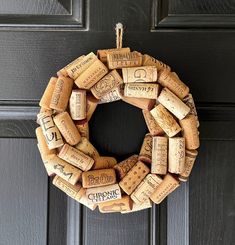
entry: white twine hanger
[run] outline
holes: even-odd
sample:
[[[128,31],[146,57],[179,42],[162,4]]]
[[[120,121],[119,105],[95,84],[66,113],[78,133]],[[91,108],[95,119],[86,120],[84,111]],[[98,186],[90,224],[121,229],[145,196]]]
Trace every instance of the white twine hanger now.
[[[123,34],[123,24],[121,23],[117,23],[116,26],[115,31],[116,29],[116,48],[122,48]]]

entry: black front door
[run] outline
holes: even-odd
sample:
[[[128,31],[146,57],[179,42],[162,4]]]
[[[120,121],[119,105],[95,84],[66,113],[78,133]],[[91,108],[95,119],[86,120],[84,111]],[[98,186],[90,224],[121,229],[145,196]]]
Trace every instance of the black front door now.
[[[21,0],[0,0],[0,180],[0,245],[73,245],[77,244],[96,245],[129,245],[133,244],[144,245],[235,245],[235,194],[234,169],[235,150],[235,87],[234,82],[235,72],[234,65],[235,43],[235,4],[233,0],[173,0],[150,0],[144,1],[116,0],[70,0]],[[50,77],[68,62],[81,55],[98,49],[115,47],[115,38],[114,27],[117,22],[121,22],[125,26],[123,45],[144,53],[148,53],[170,65],[190,88],[199,110],[201,146],[198,159],[190,180],[180,188],[161,204],[151,209],[127,215],[113,214],[101,214],[97,211],[93,212],[79,205],[52,186],[43,167],[36,145],[34,130],[36,126],[35,120],[38,109],[38,102]],[[146,130],[139,110],[121,102],[99,106],[93,117],[91,124],[91,138],[102,154],[114,154],[120,159],[124,158],[127,154],[138,151],[140,142]]]

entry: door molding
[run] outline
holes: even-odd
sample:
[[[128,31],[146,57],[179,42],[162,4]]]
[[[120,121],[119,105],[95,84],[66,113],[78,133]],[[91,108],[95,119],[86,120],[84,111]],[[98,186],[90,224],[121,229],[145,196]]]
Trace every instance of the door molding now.
[[[45,15],[40,13],[36,14],[0,14],[0,30],[28,30],[26,29],[35,30],[57,30],[65,29],[78,30],[82,30],[86,28],[86,4],[84,0],[72,0],[70,5],[67,10],[67,6],[64,6],[64,2],[60,0],[57,0],[58,4],[66,9],[67,14],[47,14]]]

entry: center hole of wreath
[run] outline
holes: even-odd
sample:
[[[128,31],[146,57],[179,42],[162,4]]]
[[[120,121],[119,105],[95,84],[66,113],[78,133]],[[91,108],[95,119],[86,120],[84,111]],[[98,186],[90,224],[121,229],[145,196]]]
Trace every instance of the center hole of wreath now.
[[[122,160],[133,154],[139,154],[140,149],[144,138],[144,136],[147,132],[147,128],[143,117],[142,110],[126,103],[121,101],[116,102],[98,105],[91,119],[89,124],[90,128],[90,140],[91,142],[102,156],[111,156],[116,157],[118,161]]]

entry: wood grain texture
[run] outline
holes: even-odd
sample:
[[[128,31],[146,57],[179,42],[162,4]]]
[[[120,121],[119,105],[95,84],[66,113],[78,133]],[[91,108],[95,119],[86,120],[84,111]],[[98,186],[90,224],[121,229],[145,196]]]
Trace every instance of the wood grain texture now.
[[[0,153],[1,157],[0,166],[0,191],[1,195],[0,208],[0,212],[1,220],[0,224],[1,244],[8,245],[46,245],[47,229],[47,176],[40,158],[36,144],[35,139],[0,139]]]
[[[84,206],[80,204],[76,201],[71,198],[68,198],[67,201],[67,227],[66,231],[67,237],[67,245],[74,245],[83,244],[83,233],[82,235],[83,229],[83,211],[85,208]]]
[[[235,151],[234,153],[235,141],[203,141],[201,147],[199,157],[196,164],[190,179],[189,200],[189,223],[190,221],[189,232],[190,244],[195,244],[206,245],[210,244],[217,245],[228,245],[235,243],[235,235],[233,231],[235,224],[235,188],[234,175],[235,173],[234,164]]]
[[[92,141],[96,142],[96,145],[102,144],[103,146],[98,146],[99,150],[104,154],[108,154],[114,150],[114,154],[119,154],[120,159],[129,155],[124,144],[116,145],[110,149],[110,145],[104,142],[112,142],[113,132],[112,128],[115,127],[119,132],[119,126],[121,131],[127,132],[127,136],[124,134],[117,134],[117,140],[122,140],[122,136],[127,139],[135,139],[135,142],[132,141],[127,144],[133,144],[132,148],[130,152],[138,152],[140,148],[138,148],[142,141],[141,134],[142,133],[143,137],[147,129],[139,109],[136,108],[120,101],[112,104],[100,105],[97,109],[90,124],[93,137]],[[235,106],[232,104],[219,104],[197,103],[197,109],[200,121],[200,138],[210,140],[235,140]],[[36,119],[36,115],[39,111],[38,102],[30,103],[26,106],[20,102],[14,102],[10,105],[7,101],[8,106],[0,105],[0,137],[17,138],[35,138],[35,129],[37,126]],[[96,125],[100,125],[105,135],[107,141],[104,141],[102,137],[96,137]],[[128,122],[128,125],[120,118],[127,118]],[[137,129],[128,126],[133,125],[134,121]],[[103,125],[103,120],[104,116],[106,120]],[[111,118],[106,117],[108,115],[112,115]],[[141,133],[136,134],[137,131]]]
[[[167,203],[167,245],[191,245],[189,242],[189,228],[190,224],[189,223],[189,187],[188,183],[182,183],[180,187],[167,197]]]
[[[96,31],[114,31],[116,23],[120,22],[124,25],[125,31],[129,32],[130,31],[138,32],[143,31],[149,31],[149,24],[151,9],[151,0],[144,1],[140,0],[131,1],[123,0],[115,1],[105,0],[100,1],[90,1],[90,30]],[[111,43],[112,47],[113,47],[115,43]],[[113,35],[113,40],[115,37]]]
[[[0,2],[0,14],[13,14],[34,15],[64,15],[69,14],[68,10],[62,5],[64,1],[52,0],[49,1],[45,0],[23,0],[19,1],[15,0],[10,0],[6,1],[2,0]],[[66,1],[69,2],[71,1]]]
[[[50,29],[52,30],[64,28],[76,29],[76,30],[85,28],[85,15],[84,0],[53,0],[49,1],[45,0],[31,0],[29,1],[25,0],[21,1],[11,0],[7,1],[1,0],[0,3],[0,30],[27,30]]]
[[[169,0],[169,14],[200,14],[198,15],[207,14],[220,14],[218,15],[225,14],[235,14],[235,2],[232,0],[222,0],[224,1],[218,0],[189,0],[191,1],[185,0]]]
[[[149,210],[146,210],[135,213],[131,213],[127,215],[119,214],[101,214],[98,210],[92,211],[85,208],[83,219],[83,233],[84,231],[83,244],[86,245],[98,245],[102,244],[117,245],[124,245],[149,244],[150,240],[149,235],[149,219],[150,217]]]
[[[200,139],[203,140],[205,140],[204,139],[213,141],[214,140],[222,140],[226,141],[235,140],[235,122],[233,121],[229,121],[225,122],[221,121],[213,122],[215,121],[209,121],[207,122],[201,123],[200,130]]]
[[[221,31],[213,32],[197,32],[188,30],[187,32],[170,32],[136,33],[127,31],[124,41],[125,46],[131,46],[133,50],[138,50],[144,53],[149,53],[170,65],[174,71],[176,71],[180,77],[190,88],[196,102],[218,102],[235,103],[234,90],[234,83],[230,83],[230,79],[235,76],[235,71],[233,68],[233,58],[235,51],[235,35],[229,31],[225,32]],[[0,61],[0,72],[2,81],[0,85],[0,99],[5,100],[38,100],[41,96],[50,77],[54,75],[56,71],[72,60],[80,55],[102,48],[113,47],[115,42],[115,36],[111,28],[110,32],[20,32],[1,32],[0,45],[1,54]],[[223,73],[214,72],[223,69]],[[152,45],[157,40],[158,45]]]
[[[95,145],[100,155],[112,156],[116,158],[120,161],[134,154],[138,154],[140,150],[144,136],[148,132],[143,118],[142,111],[135,107],[121,101],[111,103],[99,105],[93,115],[90,121],[90,138],[91,142]],[[97,134],[97,126],[99,129],[100,134]]]
[[[61,191],[52,184],[52,178],[49,183],[48,204],[48,210],[47,231],[47,245],[65,245],[67,240],[67,215],[68,211],[67,206],[67,196]],[[69,242],[68,245],[70,245]]]
[[[155,205],[155,203],[150,211],[150,245],[166,245],[167,243],[167,201],[165,201],[160,205]]]
[[[234,15],[235,11],[235,5],[233,0],[227,0],[223,1],[219,0],[194,0],[190,1],[186,0],[153,0],[152,19],[152,25],[154,30],[161,28],[196,28],[200,29],[205,28],[234,28],[235,24],[235,19]]]
[[[35,130],[37,126],[36,122],[33,120],[0,120],[0,134],[1,138],[35,138]]]

